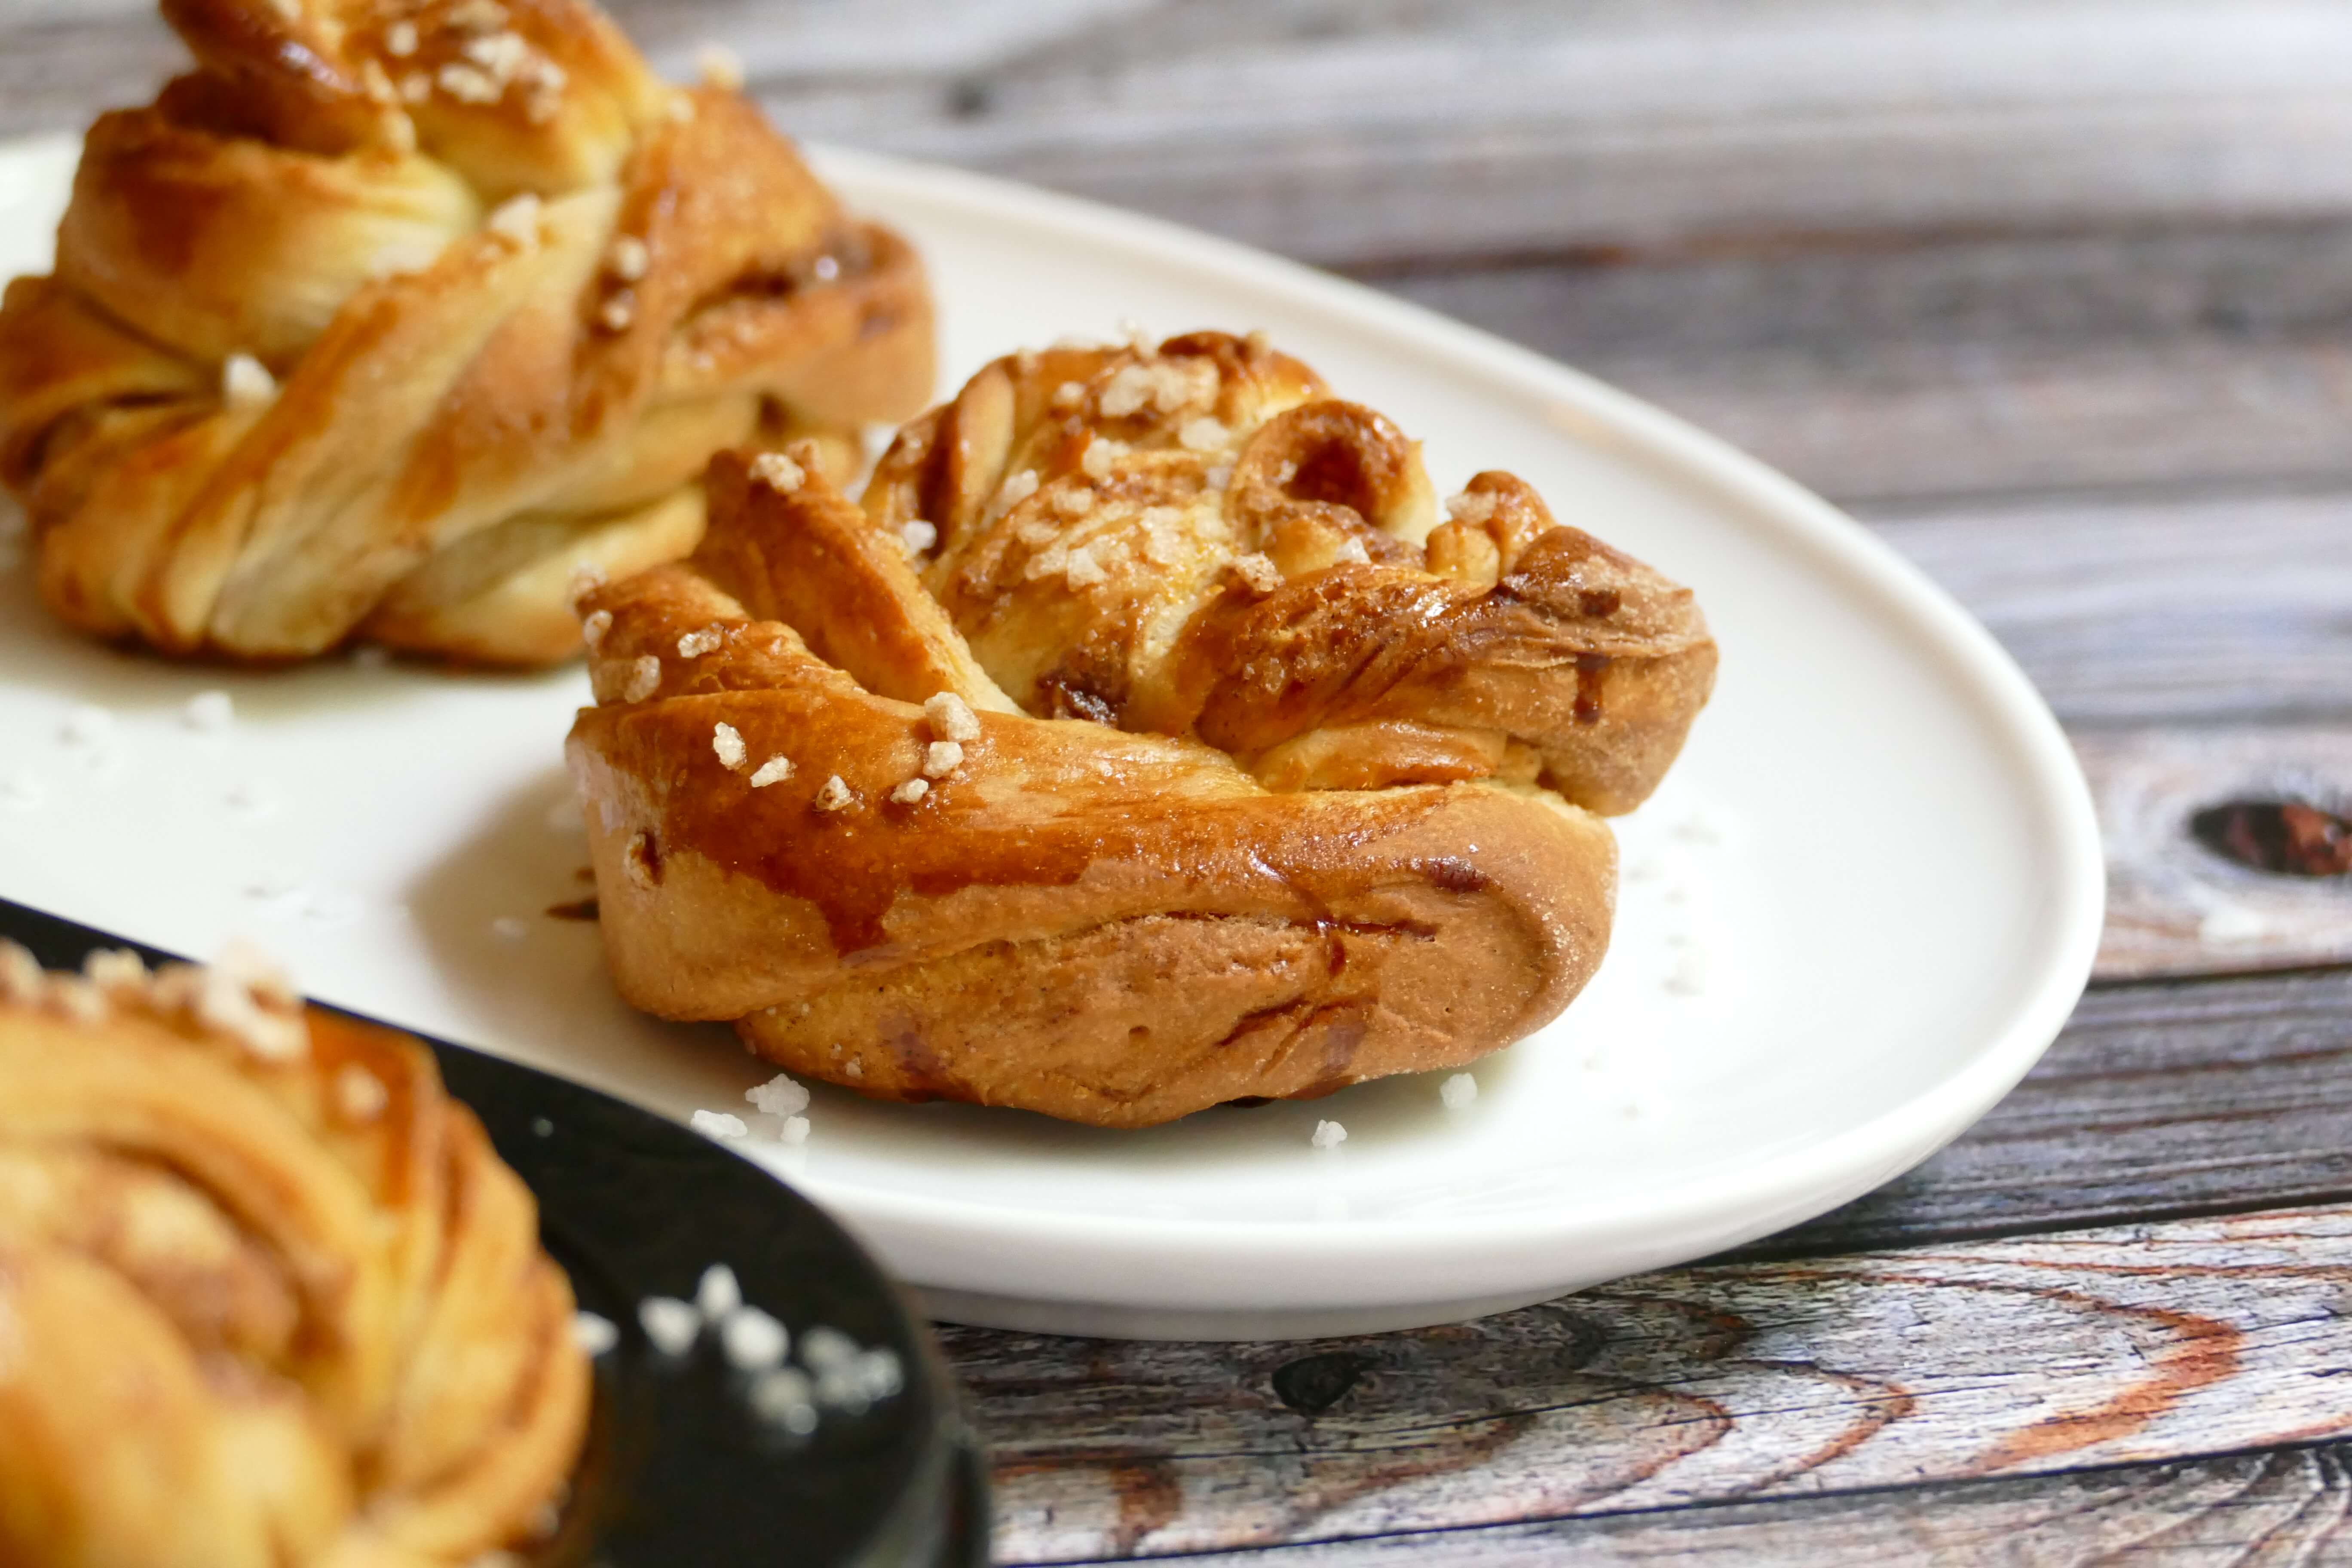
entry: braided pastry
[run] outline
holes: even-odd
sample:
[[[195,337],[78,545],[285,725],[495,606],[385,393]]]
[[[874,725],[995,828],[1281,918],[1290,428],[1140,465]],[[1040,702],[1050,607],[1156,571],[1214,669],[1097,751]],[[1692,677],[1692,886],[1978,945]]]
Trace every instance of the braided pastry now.
[[[791,148],[736,91],[667,88],[589,0],[163,0],[199,65],[145,108],[104,114],[89,131],[51,275],[11,283],[0,316],[0,476],[27,504],[47,604],[78,628],[173,652],[278,660],[312,655],[355,637],[416,652],[493,663],[550,663],[577,651],[565,585],[582,567],[618,575],[688,552],[701,530],[700,469],[715,449],[812,435],[844,473],[857,461],[854,426],[919,409],[932,382],[930,306],[918,261],[898,237],[847,219]]]
[[[1567,1005],[1601,961],[1613,905],[1614,841],[1597,814],[1629,810],[1654,785],[1710,689],[1716,652],[1688,591],[1551,517],[1530,489],[1504,473],[1479,475],[1442,523],[1414,446],[1263,342],[1203,332],[1146,349],[1061,350],[997,362],[898,437],[857,507],[792,456],[713,462],[710,531],[695,555],[583,598],[597,707],[581,711],[568,750],[588,811],[606,951],[624,995],[662,1016],[730,1019],[750,1048],[787,1067],[886,1098],[980,1100],[1104,1125],[1146,1126],[1238,1097],[1312,1097],[1378,1075],[1460,1065],[1528,1032]]]
[[[539,1248],[534,1204],[467,1110],[446,1099],[430,1055],[414,1039],[302,1007],[278,980],[250,969],[170,967],[149,976],[131,953],[94,954],[84,976],[46,976],[24,949],[0,943],[0,1563],[154,1568],[411,1568],[463,1563],[543,1530],[581,1445],[590,1389],[565,1277]]]

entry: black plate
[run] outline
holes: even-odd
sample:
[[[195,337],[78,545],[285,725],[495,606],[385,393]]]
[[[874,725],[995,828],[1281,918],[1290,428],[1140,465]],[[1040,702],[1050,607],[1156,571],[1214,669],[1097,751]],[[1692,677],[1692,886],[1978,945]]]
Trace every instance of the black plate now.
[[[988,1512],[982,1468],[936,1347],[898,1291],[837,1225],[765,1171],[708,1140],[618,1100],[463,1047],[428,1038],[450,1090],[477,1111],[501,1155],[537,1194],[544,1246],[568,1271],[580,1303],[621,1329],[619,1346],[599,1359],[589,1437],[562,1529],[533,1561],[630,1568],[701,1564],[979,1565],[986,1562]],[[811,1437],[790,1440],[750,1414],[740,1384],[707,1337],[690,1357],[675,1361],[655,1352],[639,1328],[635,1304],[649,1295],[691,1299],[705,1267],[717,1261],[733,1268],[747,1300],[780,1317],[796,1336],[821,1323],[897,1352],[907,1373],[904,1391],[855,1417],[829,1410]],[[75,968],[93,947],[130,947],[153,964],[175,956],[0,899],[0,936],[14,938],[51,968]]]

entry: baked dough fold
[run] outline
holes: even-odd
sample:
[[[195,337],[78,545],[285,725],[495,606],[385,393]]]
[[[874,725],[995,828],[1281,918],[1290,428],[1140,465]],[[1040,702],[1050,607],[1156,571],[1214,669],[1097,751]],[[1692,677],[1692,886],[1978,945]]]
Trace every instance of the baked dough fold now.
[[[96,953],[83,976],[45,975],[23,948],[0,943],[0,1561],[29,1567],[135,1563],[146,1568],[429,1568],[528,1542],[546,1525],[580,1448],[590,1395],[567,1279],[539,1247],[535,1205],[466,1109],[446,1098],[429,1052],[412,1038],[301,1006],[272,974],[251,964],[145,973],[131,953]]]
[[[1557,1016],[1590,977],[1605,949],[1613,899],[1614,841],[1598,813],[1630,809],[1669,763],[1710,685],[1716,651],[1687,591],[1551,517],[1510,475],[1481,474],[1442,523],[1416,449],[1377,414],[1331,398],[1310,371],[1254,342],[1203,332],[1150,348],[1055,351],[1001,360],[899,437],[857,507],[803,459],[721,456],[709,474],[711,528],[694,556],[583,597],[597,706],[580,712],[568,748],[587,814],[607,953],[623,995],[662,1016],[730,1020],[750,1048],[788,1068],[885,1098],[971,1100],[1113,1127],[1150,1125],[1236,1098],[1316,1096],[1381,1074],[1462,1066]]]
[[[856,425],[907,416],[931,390],[931,311],[919,264],[897,235],[851,218],[740,92],[667,88],[588,0],[166,0],[163,10],[198,60],[148,107],[104,114],[89,132],[51,276],[16,279],[0,309],[0,475],[29,510],[45,600],[78,628],[173,652],[273,660],[308,657],[353,637],[461,660],[530,666],[576,653],[564,584],[584,564],[620,574],[684,554],[700,530],[699,469],[717,448],[814,436],[845,473],[857,463]]]

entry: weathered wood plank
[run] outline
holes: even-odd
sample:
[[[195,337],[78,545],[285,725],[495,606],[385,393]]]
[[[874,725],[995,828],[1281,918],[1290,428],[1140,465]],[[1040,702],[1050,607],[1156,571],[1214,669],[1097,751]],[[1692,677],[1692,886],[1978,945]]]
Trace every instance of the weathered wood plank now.
[[[1849,1205],[1751,1247],[1744,1256],[1785,1258],[2173,1215],[2352,1200],[2352,970],[2190,983],[2095,987],[2037,1068],[1983,1120],[1918,1168]]]
[[[1367,280],[1567,361],[1676,410],[1844,501],[2119,486],[2342,483],[2352,477],[2352,226],[2327,223],[2201,231],[1938,238],[1916,243],[1769,247],[1612,264],[1559,259],[1493,268],[1373,271]]]
[[[1325,262],[1671,245],[1757,234],[1914,232],[2315,216],[2352,209],[2352,16],[2326,0],[2146,5],[2095,0],[1952,5],[1925,0],[1787,0],[1738,6],[1692,0],[1556,6],[1518,0],[1452,6],[1310,0],[1003,0],[949,6],[886,0],[851,5],[740,0],[631,0],[615,7],[663,66],[684,71],[698,37],[724,38],[745,58],[779,116],[802,133],[978,166],[1162,214]],[[159,63],[157,27],[142,8],[106,0],[86,8],[41,5],[31,21],[0,19],[0,133],[81,123]]]
[[[2352,493],[2088,499],[1962,505],[1904,513],[1872,509],[1864,514],[1880,533],[1956,595],[2001,639],[2069,726],[2307,720],[2352,716]]]
[[[2352,811],[2352,727],[2304,726],[2079,733],[2074,741],[2094,790],[2107,850],[2109,879],[2107,920],[2095,973],[2103,979],[2140,978],[2352,962],[2352,878],[2269,874],[2229,859],[2190,834],[2189,822],[2200,813],[2232,801],[2299,800],[2340,813]]]
[[[1187,1559],[1193,1568],[1381,1568],[1405,1563],[1440,1568],[1506,1568],[1570,1562],[1587,1568],[1666,1563],[1744,1568],[1880,1568],[1890,1563],[1973,1568],[2045,1568],[2126,1562],[2147,1568],[2315,1568],[2352,1562],[2352,1449],[2322,1446],[2179,1463],[2112,1468],[2055,1476],[1921,1486],[1893,1491],[1743,1503],[1539,1523],[1371,1538]]]
[[[2352,1432],[2352,1380],[2338,1375],[2352,1352],[2352,1208],[2269,1214],[1791,1263],[1715,1266],[1655,1274],[1475,1324],[1326,1344],[1181,1345],[1068,1342],[954,1330],[947,1337],[994,1447],[1000,1558],[1043,1562],[1210,1550],[2008,1476],[2221,1453]]]

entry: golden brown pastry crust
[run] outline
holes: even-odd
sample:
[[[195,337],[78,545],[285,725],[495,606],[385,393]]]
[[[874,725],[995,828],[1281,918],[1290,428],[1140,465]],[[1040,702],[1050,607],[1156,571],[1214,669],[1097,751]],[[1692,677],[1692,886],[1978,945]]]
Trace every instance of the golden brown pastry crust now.
[[[576,651],[565,584],[583,565],[618,574],[685,553],[701,529],[698,471],[717,448],[815,435],[845,473],[857,462],[856,426],[919,408],[932,381],[930,305],[919,262],[890,231],[850,220],[753,106],[734,91],[667,89],[588,0],[166,0],[200,67],[144,108],[104,114],[89,131],[51,277],[16,279],[0,310],[0,477],[28,506],[46,600],[77,627],[176,652],[278,660],[313,654],[353,637],[465,660],[533,665]]]
[[[566,1279],[538,1247],[535,1205],[467,1110],[446,1097],[431,1057],[415,1039],[311,1010],[268,981],[179,967],[148,977],[126,953],[94,962],[89,977],[44,976],[22,949],[0,944],[0,1561],[27,1564],[133,1563],[211,1568],[456,1564],[530,1538],[568,1477],[584,1429],[590,1386]]]
[[[711,528],[693,559],[585,595],[597,707],[581,711],[568,750],[586,805],[608,956],[625,997],[663,1016],[732,1020],[748,1046],[788,1068],[887,1098],[971,1100],[1114,1127],[1149,1125],[1238,1097],[1311,1097],[1371,1076],[1462,1065],[1535,1028],[1567,1005],[1601,958],[1613,896],[1613,840],[1591,809],[1626,810],[1655,783],[1706,692],[1715,651],[1685,589],[1556,523],[1518,480],[1486,474],[1442,527],[1415,452],[1375,414],[1329,399],[1306,367],[1235,339],[1200,333],[1161,350],[1063,351],[1002,361],[901,436],[857,509],[819,476],[722,456],[709,474]]]

